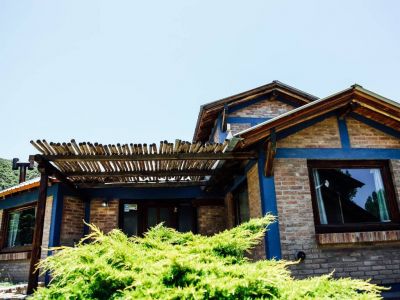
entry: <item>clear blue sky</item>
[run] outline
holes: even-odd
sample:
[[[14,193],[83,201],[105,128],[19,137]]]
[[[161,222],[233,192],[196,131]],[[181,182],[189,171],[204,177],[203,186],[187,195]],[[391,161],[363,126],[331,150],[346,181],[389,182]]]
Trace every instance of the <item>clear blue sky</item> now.
[[[118,142],[153,142],[178,139],[191,140],[200,105],[221,98],[262,85],[276,79],[320,97],[342,90],[356,82],[371,90],[396,101],[400,101],[400,1],[185,1],[5,1],[0,1],[0,157],[6,158],[19,157],[23,160],[37,151],[28,143],[32,139],[44,138],[50,141],[67,141],[74,137],[78,140],[107,143]]]

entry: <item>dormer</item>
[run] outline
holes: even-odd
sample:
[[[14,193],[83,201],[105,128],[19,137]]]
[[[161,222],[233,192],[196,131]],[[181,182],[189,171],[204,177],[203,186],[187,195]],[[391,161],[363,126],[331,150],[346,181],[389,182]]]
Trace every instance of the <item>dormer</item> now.
[[[212,102],[201,106],[199,115],[193,139],[194,141],[209,142],[220,142],[230,136],[294,109],[318,99],[314,96],[282,83],[278,81],[274,81],[268,84],[236,95]]]

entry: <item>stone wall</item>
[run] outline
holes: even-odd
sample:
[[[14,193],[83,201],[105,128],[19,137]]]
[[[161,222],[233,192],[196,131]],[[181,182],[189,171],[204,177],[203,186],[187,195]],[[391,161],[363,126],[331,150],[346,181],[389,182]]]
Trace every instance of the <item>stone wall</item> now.
[[[225,206],[207,205],[209,206],[200,206],[197,208],[198,226],[198,233],[200,234],[209,236],[222,231],[227,228],[226,219],[226,211]]]

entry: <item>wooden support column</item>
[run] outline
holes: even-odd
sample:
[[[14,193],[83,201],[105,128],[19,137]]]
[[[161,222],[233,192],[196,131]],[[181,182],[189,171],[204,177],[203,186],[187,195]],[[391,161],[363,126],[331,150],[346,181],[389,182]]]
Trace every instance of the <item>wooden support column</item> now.
[[[271,132],[270,136],[270,140],[266,143],[265,157],[264,174],[267,178],[273,176],[273,165],[276,152],[276,134],[274,129],[272,129]]]
[[[38,169],[41,173],[39,191],[36,211],[35,224],[34,234],[33,238],[30,265],[29,276],[28,281],[27,294],[30,295],[37,289],[39,272],[36,268],[36,266],[40,259],[42,242],[46,203],[47,195],[48,179],[48,175],[46,169],[43,165],[39,165]]]

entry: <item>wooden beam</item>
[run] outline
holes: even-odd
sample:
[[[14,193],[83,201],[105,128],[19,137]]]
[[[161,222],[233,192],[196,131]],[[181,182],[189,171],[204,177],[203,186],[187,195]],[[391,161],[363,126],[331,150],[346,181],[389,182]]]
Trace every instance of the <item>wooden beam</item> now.
[[[59,180],[64,183],[68,185],[70,188],[75,189],[75,187],[62,172],[55,167],[42,155],[36,155],[32,156],[32,154],[29,158],[30,162],[33,159],[35,161],[40,165],[46,170],[46,174],[54,176]]]
[[[41,250],[43,234],[44,221],[46,204],[47,195],[48,179],[48,175],[45,166],[39,165],[39,169],[41,173],[39,192],[36,211],[35,222],[35,226],[33,239],[29,273],[28,281],[27,294],[31,296],[38,285],[38,278],[39,272],[36,267],[41,255]]]
[[[103,155],[40,155],[41,158],[48,161],[60,162],[69,161],[146,161],[151,160],[155,161],[166,160],[244,160],[257,158],[257,154],[254,152],[229,152],[227,153],[186,153],[164,154],[152,154],[130,155],[109,155],[111,156]]]
[[[175,176],[204,176],[211,175],[215,174],[215,170],[201,170],[195,169],[193,170],[190,169],[186,170],[156,170],[152,171],[142,170],[133,171],[111,172],[85,172],[81,171],[71,172],[64,173],[66,177],[125,177],[148,176],[158,177]]]
[[[360,106],[359,103],[352,101],[350,101],[349,104],[343,107],[338,109],[338,118],[340,119],[344,119],[348,114],[352,112]]]
[[[222,132],[226,132],[227,128],[227,121],[228,107],[225,103],[224,108],[222,112],[221,129]]]
[[[113,183],[109,184],[101,183],[78,183],[75,185],[79,188],[118,188],[122,187],[137,188],[157,188],[166,187],[164,188],[178,187],[205,186],[207,182],[203,181],[186,181],[188,182],[182,181],[178,182],[174,181],[175,182],[147,182],[139,183],[135,182],[129,183]]]
[[[276,152],[276,137],[275,128],[271,130],[270,138],[266,145],[266,151],[265,155],[266,159],[265,158],[264,172],[264,176],[269,177],[273,175],[273,165]]]

